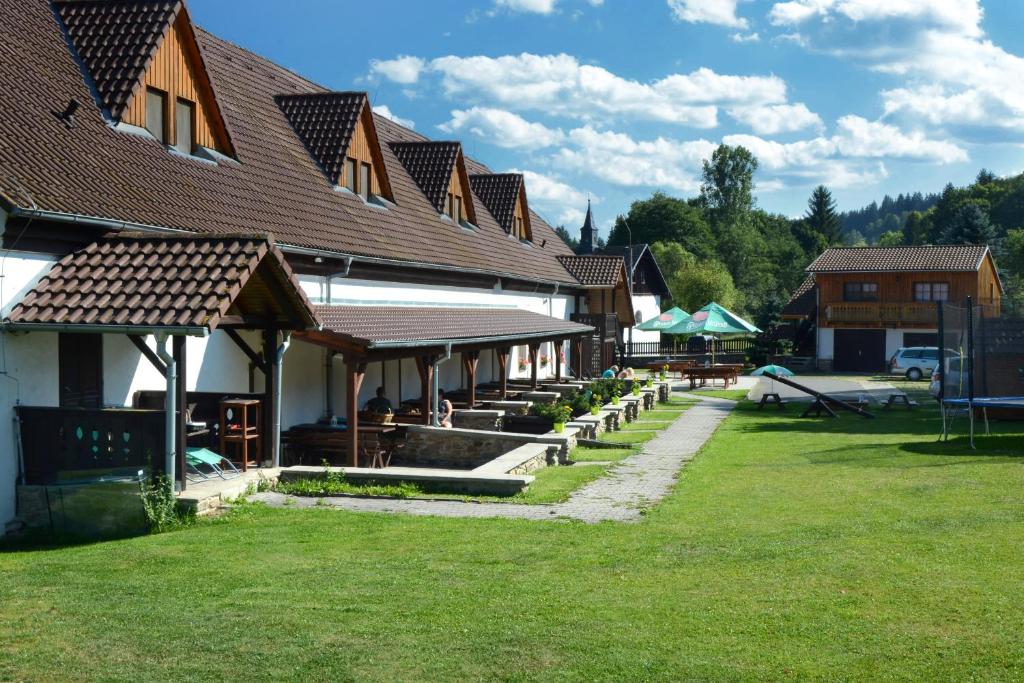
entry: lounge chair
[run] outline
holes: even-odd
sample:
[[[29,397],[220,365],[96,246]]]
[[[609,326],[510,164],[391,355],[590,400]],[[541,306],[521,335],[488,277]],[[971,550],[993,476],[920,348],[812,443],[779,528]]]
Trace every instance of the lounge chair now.
[[[193,481],[207,480],[216,475],[222,479],[228,479],[240,476],[240,472],[232,462],[223,456],[213,452],[206,448],[196,447],[188,447],[185,458],[188,478]],[[224,464],[230,469],[225,472]]]

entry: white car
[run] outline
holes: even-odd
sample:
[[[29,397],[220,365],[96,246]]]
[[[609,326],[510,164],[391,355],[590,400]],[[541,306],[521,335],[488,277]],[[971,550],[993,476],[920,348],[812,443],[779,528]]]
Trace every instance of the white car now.
[[[896,354],[890,359],[890,374],[904,375],[907,379],[916,381],[922,379],[926,374],[930,374],[939,362],[939,349],[935,347],[904,347],[897,350]]]
[[[965,397],[968,393],[969,374],[960,356],[955,353],[947,357],[946,364],[945,378],[946,390],[945,395],[949,398]],[[937,363],[932,370],[929,392],[933,397],[938,399],[942,390],[943,373]]]

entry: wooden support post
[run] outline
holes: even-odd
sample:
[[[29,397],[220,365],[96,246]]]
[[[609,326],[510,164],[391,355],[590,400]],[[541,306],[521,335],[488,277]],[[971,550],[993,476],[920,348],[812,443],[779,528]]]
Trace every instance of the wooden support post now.
[[[499,370],[500,394],[501,401],[507,399],[508,367],[511,351],[511,347],[504,347],[496,350]]]
[[[346,357],[346,406],[348,454],[348,465],[354,467],[358,467],[359,443],[358,421],[359,401],[359,394],[362,382],[365,375],[366,363],[358,361],[350,357]]]
[[[583,379],[584,375],[583,369],[584,369],[583,351],[584,345],[584,338],[580,336],[574,340],[573,360],[575,361],[576,369],[576,375],[577,379]]]
[[[561,358],[564,345],[564,340],[559,339],[554,342],[554,350],[553,359],[555,367],[555,377],[556,383],[561,383]]]
[[[538,356],[539,344],[530,344],[528,347],[531,370],[531,386],[535,391],[538,387]]]
[[[176,412],[176,470],[175,475],[179,482],[181,491],[186,490],[186,472],[185,457],[187,445],[187,429],[186,425],[187,401],[186,337],[180,335],[172,337],[172,354],[175,361],[177,374],[176,381],[176,404],[173,408]]]
[[[428,425],[432,424],[431,417],[431,403],[430,394],[432,385],[433,373],[433,358],[430,356],[417,356],[415,360],[421,384],[421,409],[423,424]]]
[[[461,354],[463,366],[466,372],[468,388],[467,391],[467,405],[469,409],[473,409],[475,405],[476,375],[479,359],[479,351],[465,351]]]
[[[276,329],[264,329],[263,334],[263,358],[265,370],[264,375],[264,396],[261,408],[262,426],[262,445],[259,450],[261,461],[269,460],[273,463],[278,462],[275,450],[277,444],[273,434],[273,423],[276,412],[277,380],[277,354],[278,334]]]

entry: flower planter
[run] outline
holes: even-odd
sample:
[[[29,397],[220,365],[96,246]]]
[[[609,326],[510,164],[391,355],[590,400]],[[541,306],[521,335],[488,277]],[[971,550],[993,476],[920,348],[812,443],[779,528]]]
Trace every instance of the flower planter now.
[[[563,433],[565,428],[565,423],[557,423],[557,422],[553,424],[553,431],[557,433]]]
[[[619,405],[620,399],[621,398],[617,396],[613,396],[611,400],[612,405]]]
[[[634,385],[631,391],[632,395],[635,396],[639,396],[640,394],[640,388],[638,385]]]
[[[598,415],[601,409],[597,406],[595,406],[590,409],[590,414],[594,416]]]

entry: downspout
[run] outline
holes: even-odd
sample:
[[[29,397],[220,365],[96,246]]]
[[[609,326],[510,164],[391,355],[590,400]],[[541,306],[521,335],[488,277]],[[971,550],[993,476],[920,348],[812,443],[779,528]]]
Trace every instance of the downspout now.
[[[554,285],[554,289],[549,299],[549,317],[553,318],[553,301],[559,290],[560,284],[556,282]],[[561,346],[553,351],[555,351],[552,365],[555,363],[561,363]],[[559,368],[559,375],[561,372],[561,368]]]
[[[164,362],[166,367],[165,378],[166,382],[165,423],[165,475],[175,488],[176,421],[176,408],[177,404],[176,389],[177,369],[174,357],[167,349],[168,333],[163,332],[156,334],[156,351],[159,358]]]
[[[451,351],[452,345],[449,343],[445,345],[445,355],[437,359],[433,364],[433,384],[431,396],[433,404],[432,411],[432,423],[434,427],[440,427],[439,412],[439,366],[451,358]]]
[[[275,409],[272,421],[272,437],[274,445],[274,459],[271,466],[275,468],[280,467],[281,427],[283,362],[283,358],[290,345],[291,332],[285,331],[282,336],[282,342],[276,349],[275,376],[275,395],[274,399]]]

